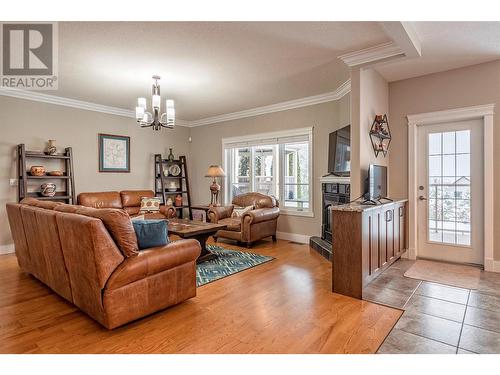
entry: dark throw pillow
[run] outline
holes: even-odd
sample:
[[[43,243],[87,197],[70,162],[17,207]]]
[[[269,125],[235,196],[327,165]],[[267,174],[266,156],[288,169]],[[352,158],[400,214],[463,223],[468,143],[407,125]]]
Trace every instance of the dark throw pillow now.
[[[168,220],[133,220],[132,222],[136,235],[139,249],[141,250],[153,247],[162,246],[166,245],[169,241],[168,236]]]

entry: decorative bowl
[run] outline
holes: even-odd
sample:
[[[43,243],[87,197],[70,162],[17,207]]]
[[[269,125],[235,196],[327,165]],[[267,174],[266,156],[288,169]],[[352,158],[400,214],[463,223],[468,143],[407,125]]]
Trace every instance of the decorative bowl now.
[[[45,197],[52,197],[55,195],[56,191],[56,185],[53,183],[45,183],[41,185],[41,195]]]
[[[47,173],[50,176],[63,176],[63,172],[61,171],[55,170],[57,171],[51,171]]]
[[[33,176],[44,176],[45,174],[45,168],[42,166],[31,166],[30,170],[30,174]]]

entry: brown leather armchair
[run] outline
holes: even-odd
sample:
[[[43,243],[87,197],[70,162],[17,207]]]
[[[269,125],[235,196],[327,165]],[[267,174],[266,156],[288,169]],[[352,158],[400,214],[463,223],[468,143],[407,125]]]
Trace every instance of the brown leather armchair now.
[[[150,190],[127,190],[119,192],[115,191],[105,192],[90,192],[80,193],[78,196],[78,204],[88,207],[99,208],[113,208],[122,209],[129,214],[131,218],[138,216],[143,216],[140,212],[141,198],[146,197],[151,198],[155,196],[154,192]],[[163,219],[176,217],[176,209],[172,206],[161,205],[159,213],[148,213],[143,215],[147,219]]]
[[[207,213],[208,220],[213,223],[219,223],[227,225],[226,229],[218,231],[214,237],[216,241],[218,237],[230,239],[245,243],[249,249],[254,242],[260,239],[271,236],[273,241],[276,241],[276,234],[277,222],[279,215],[279,203],[274,197],[265,195],[258,193],[247,193],[234,197],[230,206],[211,207]],[[245,213],[242,217],[231,218],[233,212],[234,206],[247,207],[253,205],[254,209]]]
[[[139,251],[132,223],[128,215],[121,209],[97,209],[27,198],[19,204],[7,203],[7,212],[18,262],[23,271],[32,275],[48,286],[55,292],[78,307],[105,327],[111,329],[148,315],[196,296],[196,260],[200,254],[200,243],[193,239],[170,242],[166,246],[156,247]]]

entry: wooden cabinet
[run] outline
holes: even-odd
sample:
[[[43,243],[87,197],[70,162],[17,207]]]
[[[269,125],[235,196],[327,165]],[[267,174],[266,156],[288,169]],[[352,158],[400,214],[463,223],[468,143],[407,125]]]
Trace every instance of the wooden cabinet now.
[[[406,199],[376,206],[353,204],[332,208],[333,240],[332,291],[361,299],[362,295],[362,289],[380,273],[401,256],[406,249],[405,243],[406,221]]]

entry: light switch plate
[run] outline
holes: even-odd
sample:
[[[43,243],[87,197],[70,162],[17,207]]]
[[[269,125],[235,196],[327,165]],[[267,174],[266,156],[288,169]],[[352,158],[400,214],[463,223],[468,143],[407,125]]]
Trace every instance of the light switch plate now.
[[[17,186],[18,184],[18,180],[16,179],[10,179],[9,182],[10,182],[10,186]]]

